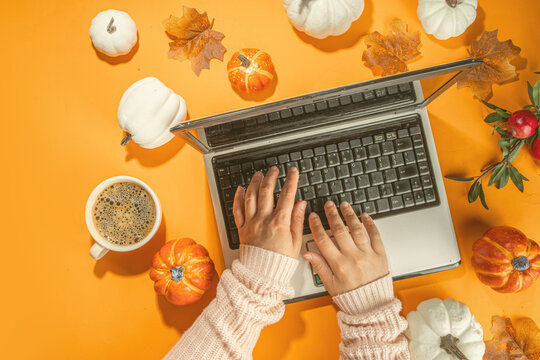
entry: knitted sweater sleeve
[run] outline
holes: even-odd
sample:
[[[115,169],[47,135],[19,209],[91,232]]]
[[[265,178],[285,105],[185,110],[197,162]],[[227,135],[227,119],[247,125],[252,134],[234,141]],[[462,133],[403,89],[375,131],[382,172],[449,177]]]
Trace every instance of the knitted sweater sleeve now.
[[[166,360],[191,359],[251,359],[253,350],[262,329],[266,326],[275,323],[283,317],[285,307],[282,300],[293,296],[294,292],[290,284],[290,280],[298,264],[298,260],[253,246],[241,245],[239,260],[234,261],[231,268],[224,271],[218,284],[216,297],[206,308],[165,357]]]
[[[334,302],[343,310],[338,313],[338,321],[341,331],[342,342],[340,346],[341,359],[388,360],[395,360],[410,359],[407,341],[403,333],[407,327],[407,321],[400,315],[401,307],[401,302],[394,297],[392,280],[392,276],[388,275],[353,291],[338,295],[333,298]]]

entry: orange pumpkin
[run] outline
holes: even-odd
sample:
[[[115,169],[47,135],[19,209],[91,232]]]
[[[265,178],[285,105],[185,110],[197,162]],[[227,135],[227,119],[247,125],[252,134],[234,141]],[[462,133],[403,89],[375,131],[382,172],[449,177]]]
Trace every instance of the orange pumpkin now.
[[[261,90],[271,83],[274,77],[275,71],[274,66],[271,60],[270,55],[263,51],[258,49],[247,48],[241,50],[233,55],[227,66],[229,80],[234,88],[247,93]]]
[[[479,239],[473,244],[473,249],[472,264],[480,281],[485,284],[491,287],[498,292],[509,293],[521,291],[531,286],[536,278],[540,277],[540,248],[538,244],[525,236],[522,232],[514,228],[505,226],[491,228]]]
[[[191,239],[187,238],[167,242],[153,257],[152,268],[150,272],[150,278],[155,282],[154,288],[157,293],[165,296],[169,302],[178,305],[186,305],[198,301],[210,286],[214,269],[214,265],[206,249]]]

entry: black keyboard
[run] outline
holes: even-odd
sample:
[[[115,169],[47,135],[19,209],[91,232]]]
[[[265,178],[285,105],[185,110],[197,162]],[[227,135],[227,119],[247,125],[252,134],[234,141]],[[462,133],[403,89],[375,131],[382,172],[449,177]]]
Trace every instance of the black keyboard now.
[[[396,106],[414,102],[415,97],[411,82],[402,84],[341,96],[334,95],[323,100],[315,101],[301,106],[295,105],[298,99],[285,100],[284,109],[223,124],[205,128],[206,140],[209,146],[213,147],[231,144],[277,134],[291,130],[296,130],[315,125],[319,125],[336,120],[336,116],[345,113],[359,113],[383,107],[387,105]],[[291,106],[286,106],[289,101]]]
[[[359,216],[363,211],[376,218],[438,205],[439,201],[422,129],[419,118],[414,117],[394,121],[380,125],[359,128],[345,132],[322,135],[318,138],[300,139],[292,142],[251,150],[247,153],[220,156],[213,159],[213,165],[220,194],[220,200],[225,220],[230,247],[235,250],[240,245],[232,210],[234,197],[237,186],[247,186],[254,173],[259,170],[265,171],[274,164],[280,171],[274,195],[277,202],[288,169],[293,166],[298,167],[300,174],[296,201],[307,200],[306,216],[314,211],[319,214],[325,228],[329,229],[323,209],[324,203],[329,200],[339,204],[344,201],[348,201]],[[306,218],[304,230],[304,234],[311,232]]]

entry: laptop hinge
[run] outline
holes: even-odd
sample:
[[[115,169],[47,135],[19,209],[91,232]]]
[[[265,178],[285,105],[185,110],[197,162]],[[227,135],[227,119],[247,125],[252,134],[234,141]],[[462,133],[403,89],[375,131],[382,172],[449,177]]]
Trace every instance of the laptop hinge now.
[[[174,134],[177,135],[184,139],[184,140],[192,146],[198,151],[204,154],[211,152],[210,148],[208,147],[197,138],[190,133],[192,132],[187,131],[185,132],[178,132]]]
[[[449,88],[455,84],[462,76],[466,74],[469,70],[465,71],[463,70],[458,72],[440,87],[432,93],[426,98],[421,102],[415,105],[416,108],[421,107],[425,107],[438,97]]]

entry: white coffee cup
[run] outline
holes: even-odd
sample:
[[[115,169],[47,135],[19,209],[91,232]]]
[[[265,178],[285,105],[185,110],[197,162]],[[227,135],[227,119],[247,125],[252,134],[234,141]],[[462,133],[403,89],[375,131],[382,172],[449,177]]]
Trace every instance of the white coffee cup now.
[[[128,176],[117,176],[108,179],[99,184],[92,192],[87,200],[85,214],[87,228],[93,238],[97,242],[90,248],[90,255],[97,260],[101,259],[109,250],[121,252],[127,252],[139,248],[148,242],[156,233],[160,225],[162,217],[162,212],[160,203],[158,198],[154,191],[144,182],[136,178]],[[156,211],[155,216],[155,222],[153,227],[149,234],[142,240],[134,244],[125,246],[121,246],[113,244],[102,237],[96,228],[92,218],[92,209],[99,194],[108,186],[120,182],[129,182],[134,183],[140,186],[148,192],[154,202]]]

